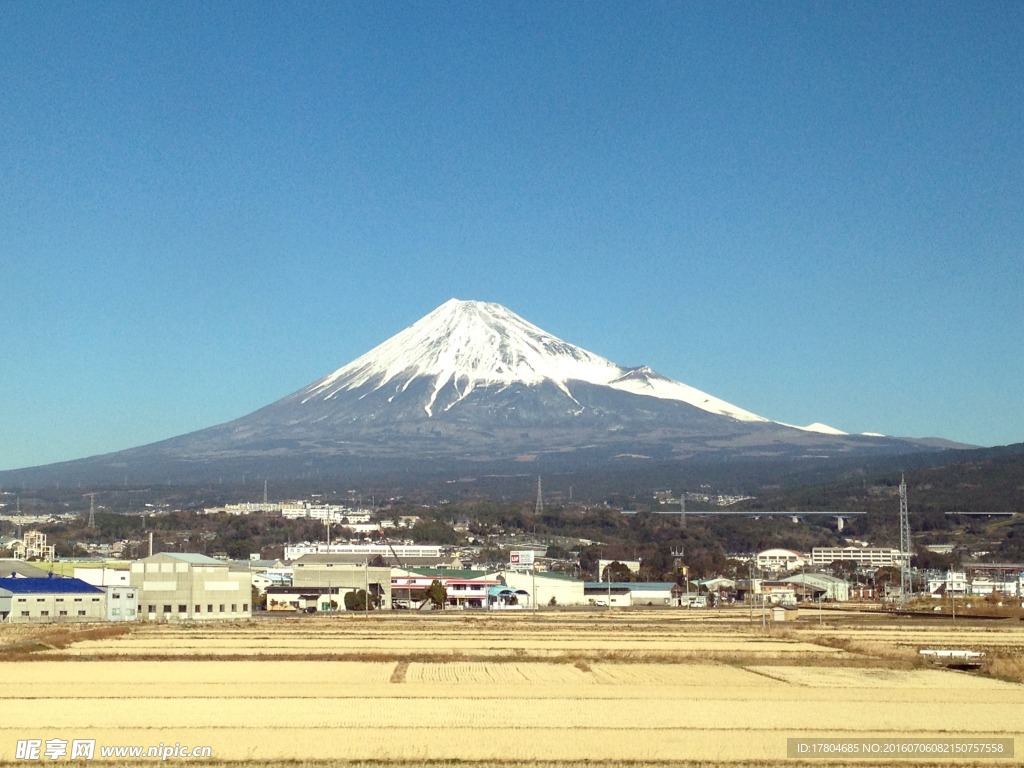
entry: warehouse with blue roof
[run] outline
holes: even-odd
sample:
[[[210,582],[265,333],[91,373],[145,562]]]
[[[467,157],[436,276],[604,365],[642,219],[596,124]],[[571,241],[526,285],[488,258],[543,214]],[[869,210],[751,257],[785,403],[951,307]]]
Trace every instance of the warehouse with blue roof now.
[[[106,592],[79,579],[49,576],[44,578],[0,578],[0,620],[16,623],[69,622],[83,622],[104,621],[106,617]]]

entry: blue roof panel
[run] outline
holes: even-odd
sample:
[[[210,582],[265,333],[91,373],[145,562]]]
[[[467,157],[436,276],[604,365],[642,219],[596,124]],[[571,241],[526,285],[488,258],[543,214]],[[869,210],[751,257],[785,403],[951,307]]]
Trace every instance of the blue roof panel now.
[[[103,590],[79,579],[73,578],[50,577],[44,578],[0,578],[0,588],[15,594],[39,594],[43,593],[82,594],[103,594]]]

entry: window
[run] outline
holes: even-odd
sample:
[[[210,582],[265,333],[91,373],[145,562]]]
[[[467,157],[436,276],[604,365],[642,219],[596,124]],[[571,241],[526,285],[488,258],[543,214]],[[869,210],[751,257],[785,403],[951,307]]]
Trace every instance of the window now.
[[[37,598],[37,603],[40,603],[45,602],[45,598]]]
[[[129,616],[133,617],[137,614],[136,613],[135,609],[129,608],[130,609],[126,609],[126,615]]]
[[[194,613],[198,614],[201,613],[201,605],[197,604],[194,607]]]
[[[77,613],[78,616],[84,616],[86,615],[86,611],[84,609],[80,609]]]
[[[111,608],[111,615],[114,616],[119,616],[121,612],[120,608]]]
[[[118,593],[113,593],[112,596],[113,599],[120,599],[121,597],[122,596]]]
[[[26,598],[19,598],[16,600],[20,603],[22,603],[26,602]]]
[[[60,597],[59,597],[54,601],[59,602],[64,602],[64,598]]]
[[[178,612],[179,614],[183,614],[187,613],[187,606],[183,604],[179,604],[178,607]]]
[[[231,607],[231,612],[233,613],[237,612],[237,604],[232,604]]]
[[[213,613],[214,609],[214,608],[213,604],[208,604],[207,607],[207,612],[209,613]]]
[[[40,616],[48,617],[50,614],[48,610],[44,610],[40,611]]]
[[[100,602],[100,598],[96,597],[94,597],[93,599],[92,597],[92,602],[96,603]]]
[[[30,616],[30,612],[26,610],[25,611],[21,611],[21,616],[26,617]]]
[[[163,613],[168,614],[172,613],[171,612],[172,606],[166,603],[163,607]]]
[[[156,605],[152,604],[147,605],[148,613],[156,613]]]
[[[220,613],[224,613],[225,611],[225,604],[220,604],[219,607],[219,611]]]
[[[61,610],[59,613],[59,616],[67,616],[68,614],[69,613],[65,610]]]
[[[242,604],[242,612],[248,612],[249,608],[248,604]]]
[[[74,602],[82,602],[82,598],[74,598]]]

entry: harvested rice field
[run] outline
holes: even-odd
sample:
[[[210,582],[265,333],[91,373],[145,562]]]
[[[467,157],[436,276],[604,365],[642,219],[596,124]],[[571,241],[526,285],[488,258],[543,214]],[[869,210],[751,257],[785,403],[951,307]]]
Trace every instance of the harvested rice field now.
[[[57,636],[45,627],[0,626],[1,706],[0,763],[26,765],[15,752],[19,739],[88,739],[100,746],[208,745],[211,758],[171,756],[167,762],[182,764],[405,766],[603,766],[688,765],[692,766],[991,765],[1024,765],[1024,685],[981,672],[954,671],[922,662],[917,650],[938,647],[977,648],[1012,660],[1024,651],[1024,623],[959,624],[833,613],[766,628],[742,610],[715,612],[654,611],[542,612],[535,614],[405,614],[261,619],[222,626],[140,624],[120,633],[87,631]],[[833,753],[826,759],[788,757],[788,739],[1011,739],[1015,756],[937,755],[855,758]],[[127,766],[161,762],[160,758],[108,759],[97,754],[92,761]]]

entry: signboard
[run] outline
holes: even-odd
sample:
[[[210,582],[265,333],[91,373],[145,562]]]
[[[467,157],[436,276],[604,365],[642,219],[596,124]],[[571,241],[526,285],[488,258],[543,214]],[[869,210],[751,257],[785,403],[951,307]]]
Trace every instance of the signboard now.
[[[511,567],[532,567],[534,564],[534,550],[523,550],[521,551],[514,551],[510,552],[510,558],[509,563]]]

